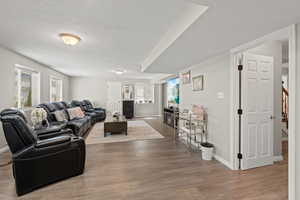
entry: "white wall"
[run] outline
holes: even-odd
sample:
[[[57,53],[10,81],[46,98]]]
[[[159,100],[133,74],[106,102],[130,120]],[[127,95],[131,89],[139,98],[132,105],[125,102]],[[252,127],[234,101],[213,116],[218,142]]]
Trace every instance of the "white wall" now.
[[[16,64],[22,65],[31,68],[36,71],[40,72],[40,77],[41,81],[40,84],[40,88],[41,102],[48,102],[50,99],[50,76],[55,76],[61,78],[63,81],[63,96],[64,100],[69,100],[69,77],[50,69],[46,66],[38,63],[32,60],[18,54],[12,52],[0,47],[0,92],[1,96],[0,101],[0,110],[14,106],[15,86],[14,88],[15,78],[15,74],[14,69]],[[0,148],[6,144],[2,128],[0,124]]]
[[[70,96],[72,100],[79,100],[88,99],[94,103],[98,106],[102,107],[106,107],[107,95],[107,81],[100,78],[96,78],[92,77],[93,78],[81,77],[72,77],[70,80]]]
[[[202,105],[206,108],[208,115],[208,135],[209,141],[215,145],[216,149],[216,155],[220,157],[229,162],[230,160],[229,117],[229,91],[230,84],[229,80],[230,72],[230,58],[229,54],[225,54],[206,61],[202,63],[196,65],[190,68],[192,77],[203,74],[204,76],[204,91],[192,91],[192,84],[182,85],[180,82],[180,109],[186,108],[190,109],[193,104]],[[224,93],[224,98],[222,99],[218,98],[218,93]]]
[[[296,76],[295,74],[296,80],[296,92],[297,90],[295,97],[296,95],[296,116],[295,123],[296,121],[295,140],[295,149],[296,147],[295,154],[296,155],[295,158],[296,163],[295,169],[296,175],[295,173],[296,186],[295,184],[296,192],[296,200],[300,199],[300,189],[299,191],[300,185],[300,144],[300,122],[299,124],[300,116],[300,24],[297,24],[296,32],[297,30],[296,37],[296,49],[297,47],[296,54]]]
[[[281,117],[282,107],[282,42],[280,41],[273,41],[264,44],[255,48],[248,50],[248,53],[267,56],[272,56],[274,59],[274,114],[275,118],[274,121],[274,155],[277,156],[281,156],[282,154],[282,136],[281,123],[282,115]]]
[[[70,95],[71,99],[83,100],[84,99],[89,99],[97,105],[105,108],[106,107],[108,91],[107,84],[107,80],[99,78],[93,77],[72,77],[70,82],[71,84],[70,91]],[[145,116],[160,115],[161,105],[161,88],[159,84],[155,84],[155,100],[154,104],[135,104],[135,116]],[[119,80],[123,83],[132,83],[139,82],[137,83],[143,82],[151,84],[150,80],[131,80]]]
[[[162,89],[160,84],[155,84],[154,93],[154,103],[152,104],[135,104],[135,116],[137,117],[150,116],[161,115],[161,110],[162,110],[161,106],[162,104],[162,100],[161,91]]]

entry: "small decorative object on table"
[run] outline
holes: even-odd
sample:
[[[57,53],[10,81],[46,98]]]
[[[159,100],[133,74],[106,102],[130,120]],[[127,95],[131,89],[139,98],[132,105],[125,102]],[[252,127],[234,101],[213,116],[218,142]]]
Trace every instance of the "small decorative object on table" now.
[[[114,119],[119,120],[120,117],[120,113],[118,112],[113,112],[113,118],[116,118]]]
[[[35,108],[31,113],[31,120],[33,124],[35,130],[36,129],[42,129],[44,127],[48,126],[47,116],[47,112],[42,108]]]

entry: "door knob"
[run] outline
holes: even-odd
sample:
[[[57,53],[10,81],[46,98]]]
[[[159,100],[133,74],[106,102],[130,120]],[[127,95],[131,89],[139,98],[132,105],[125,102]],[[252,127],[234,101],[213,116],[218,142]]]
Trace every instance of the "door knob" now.
[[[275,119],[275,116],[272,116],[271,114],[270,118],[271,120]]]

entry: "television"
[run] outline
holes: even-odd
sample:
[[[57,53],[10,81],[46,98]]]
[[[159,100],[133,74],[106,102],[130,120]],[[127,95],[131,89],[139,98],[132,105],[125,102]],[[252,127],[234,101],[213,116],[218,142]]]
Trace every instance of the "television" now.
[[[167,92],[168,106],[171,106],[178,105],[180,101],[179,96],[179,78],[173,78],[175,79],[171,79],[167,81]]]

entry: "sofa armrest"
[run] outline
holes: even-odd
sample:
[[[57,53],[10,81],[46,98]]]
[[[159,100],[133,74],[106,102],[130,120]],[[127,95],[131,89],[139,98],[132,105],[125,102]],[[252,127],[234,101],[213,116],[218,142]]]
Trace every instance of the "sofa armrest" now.
[[[48,139],[43,140],[39,140],[36,144],[35,147],[37,148],[41,148],[50,147],[55,145],[66,144],[71,142],[71,136],[69,135],[62,135],[64,136],[60,136]]]
[[[42,135],[51,133],[56,132],[60,132],[61,130],[61,126],[51,126],[49,127],[37,130],[34,130],[37,135]]]
[[[22,195],[41,187],[70,177],[82,174],[84,170],[85,162],[85,144],[83,139],[79,137],[69,136],[61,136],[59,137],[40,141],[35,145],[33,145],[17,153],[13,153],[13,166],[12,164],[16,186],[17,195]]]
[[[93,108],[96,110],[105,111],[103,112],[107,111],[103,108],[97,107],[99,108]]]
[[[90,109],[86,109],[85,112],[91,113],[95,111],[96,110]]]

